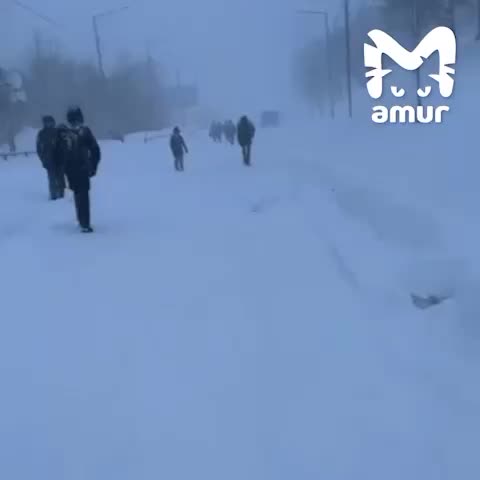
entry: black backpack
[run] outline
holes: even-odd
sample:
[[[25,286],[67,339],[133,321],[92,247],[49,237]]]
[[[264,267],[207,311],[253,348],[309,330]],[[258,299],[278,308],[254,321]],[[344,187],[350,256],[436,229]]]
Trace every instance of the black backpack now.
[[[88,127],[81,126],[77,128],[70,128],[65,130],[62,135],[63,139],[66,159],[68,164],[74,164],[70,166],[77,170],[84,170],[88,172],[89,176],[94,176],[97,170],[101,154],[97,141]]]

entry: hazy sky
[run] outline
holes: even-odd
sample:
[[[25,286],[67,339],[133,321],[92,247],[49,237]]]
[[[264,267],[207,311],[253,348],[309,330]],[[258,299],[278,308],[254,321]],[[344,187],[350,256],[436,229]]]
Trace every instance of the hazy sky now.
[[[24,53],[31,41],[32,30],[38,29],[59,41],[67,52],[80,56],[94,59],[95,51],[91,23],[92,14],[128,5],[129,10],[99,20],[107,71],[124,52],[134,56],[145,56],[149,44],[151,52],[165,67],[170,79],[174,80],[175,70],[179,70],[184,81],[198,83],[204,103],[223,109],[225,113],[286,106],[292,97],[290,68],[292,48],[322,29],[319,19],[295,15],[295,9],[316,6],[327,6],[334,14],[342,0],[178,0],[171,2],[156,0],[84,0],[77,2],[69,0],[21,0],[26,4],[57,21],[62,26],[52,27],[16,6],[9,0],[0,0],[0,15],[7,30],[1,29],[8,42],[8,50],[4,48],[3,38],[0,48],[0,64],[21,65]]]

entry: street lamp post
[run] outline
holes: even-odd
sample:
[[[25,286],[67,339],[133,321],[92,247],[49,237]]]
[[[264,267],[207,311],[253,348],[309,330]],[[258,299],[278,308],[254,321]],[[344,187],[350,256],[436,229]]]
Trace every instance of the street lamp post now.
[[[480,39],[480,1],[477,1],[476,9],[477,11],[477,33],[476,40],[479,41]]]
[[[103,61],[103,56],[102,52],[100,36],[98,28],[98,19],[118,13],[119,13],[129,8],[128,5],[120,8],[106,11],[100,13],[92,16],[92,24],[94,35],[96,49],[97,55],[98,68],[102,78],[106,78]]]
[[[321,10],[298,10],[297,13],[300,14],[315,15],[319,15],[323,16],[324,20],[324,25],[326,41],[326,57],[328,80],[329,99],[330,107],[330,114],[332,119],[336,118],[335,117],[335,105],[333,89],[332,63],[331,58],[331,53],[330,49],[331,45],[331,38],[329,20],[329,16],[328,12]]]
[[[98,69],[103,79],[104,77],[105,79],[105,73],[103,65],[103,60],[101,48],[100,38],[98,30],[97,16],[93,16],[92,19],[92,23],[94,35],[96,49],[97,55]]]
[[[348,100],[349,112],[349,116],[351,119],[353,115],[352,96],[352,84],[351,61],[351,46],[350,23],[350,7],[349,0],[344,0],[345,31],[346,47],[346,62],[347,84]]]
[[[60,25],[56,21],[31,7],[29,5],[25,4],[19,0],[10,0],[11,3],[24,10],[43,20],[44,22],[48,23],[53,26],[59,27]]]
[[[420,37],[420,26],[418,6],[417,0],[414,0],[412,7],[412,17],[413,15],[412,21],[414,37],[416,43],[418,44]],[[421,85],[421,81],[420,68],[418,68],[415,73],[416,73],[416,79],[417,93]],[[417,94],[417,105],[422,107],[422,101],[421,97]]]
[[[456,25],[456,0],[448,0],[448,7],[450,19],[451,28],[455,33]]]

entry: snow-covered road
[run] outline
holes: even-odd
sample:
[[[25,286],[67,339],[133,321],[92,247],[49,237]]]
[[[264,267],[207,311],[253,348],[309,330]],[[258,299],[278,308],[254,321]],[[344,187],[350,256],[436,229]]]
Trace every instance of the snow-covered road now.
[[[46,179],[36,159],[19,159],[0,166],[0,479],[98,480],[283,479],[341,480],[476,479],[480,474],[477,446],[480,423],[479,355],[473,258],[471,189],[447,202],[444,188],[457,188],[462,179],[452,177],[444,144],[436,147],[446,154],[438,180],[425,188],[432,167],[428,155],[403,166],[394,161],[408,157],[408,142],[391,151],[391,168],[374,155],[366,135],[351,135],[349,144],[339,141],[345,131],[323,131],[317,137],[309,132],[259,132],[252,169],[243,168],[237,148],[209,143],[200,132],[191,139],[185,174],[175,173],[164,139],[146,144],[138,140],[103,145],[104,158],[92,193],[94,236],[77,234],[71,199],[51,204],[46,199]],[[455,299],[425,312],[414,309],[409,300],[410,290],[453,292]]]

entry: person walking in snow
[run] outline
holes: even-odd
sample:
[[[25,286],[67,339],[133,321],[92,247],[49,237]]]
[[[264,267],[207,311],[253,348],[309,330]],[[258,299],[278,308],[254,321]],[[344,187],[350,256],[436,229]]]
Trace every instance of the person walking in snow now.
[[[37,154],[41,161],[43,167],[47,172],[50,200],[56,200],[64,197],[65,187],[65,181],[63,169],[58,162],[55,154],[56,150],[58,134],[55,120],[52,116],[47,115],[42,118],[43,127],[38,133],[36,141],[36,148]]]
[[[210,127],[210,135],[212,139],[215,143],[217,143],[221,142],[221,131],[222,127],[220,123],[216,121],[213,121]]]
[[[225,122],[224,127],[225,136],[228,141],[231,145],[234,145],[235,141],[236,131],[236,127],[232,120],[229,120]]]
[[[241,118],[237,126],[237,137],[239,145],[241,146],[244,165],[249,166],[251,165],[251,149],[256,130],[254,124],[244,114]]]
[[[184,171],[184,154],[188,153],[188,149],[184,139],[180,131],[179,127],[175,127],[170,138],[170,146],[172,153],[174,157],[174,166],[176,171]]]
[[[222,143],[223,127],[222,123],[217,121],[216,123],[215,121],[214,132],[215,132],[214,135],[215,141],[218,143]]]
[[[75,106],[68,109],[67,114],[67,120],[70,128],[63,126],[59,131],[59,144],[57,149],[57,153],[64,168],[69,184],[69,188],[73,191],[76,210],[77,219],[82,232],[87,233],[94,232],[91,226],[90,211],[90,196],[91,180],[96,174],[101,158],[101,151],[97,141],[90,128],[84,125],[84,119],[83,114],[80,108]]]
[[[71,189],[66,180],[65,167],[65,161],[67,153],[67,138],[69,129],[66,124],[61,123],[56,127],[57,133],[57,139],[55,149],[55,161],[62,173],[65,184],[66,189]]]
[[[217,140],[217,127],[216,122],[212,122],[209,129],[209,137],[210,137],[212,141],[216,142]]]

